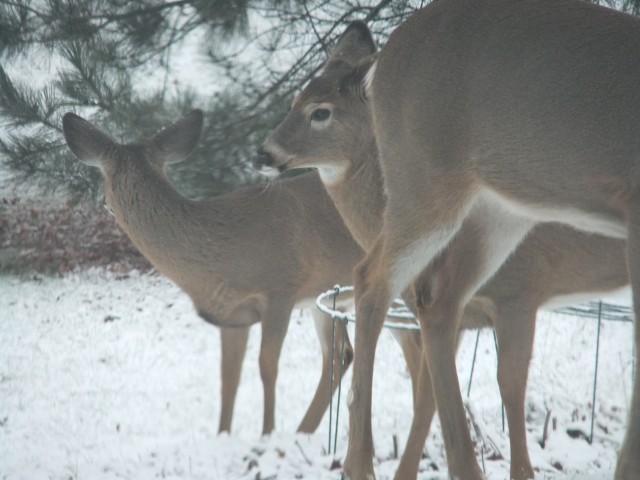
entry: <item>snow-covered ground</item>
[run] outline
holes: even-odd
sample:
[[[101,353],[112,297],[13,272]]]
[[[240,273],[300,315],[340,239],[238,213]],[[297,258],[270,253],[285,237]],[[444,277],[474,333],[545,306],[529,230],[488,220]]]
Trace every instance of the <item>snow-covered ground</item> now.
[[[328,417],[314,436],[296,435],[295,430],[313,394],[320,370],[320,351],[309,312],[295,312],[283,350],[277,394],[276,434],[261,439],[262,393],[257,361],[260,327],[253,328],[236,407],[232,435],[217,436],[219,405],[219,338],[216,329],[197,318],[187,297],[163,277],[133,274],[121,279],[99,269],[58,278],[21,279],[0,276],[0,479],[263,479],[339,479],[339,470],[329,470],[334,456],[327,454]],[[544,312],[540,314],[527,398],[529,447],[538,478],[611,479],[623,432],[631,386],[631,323],[603,322],[595,436],[593,444],[566,435],[567,427],[577,427],[589,432],[596,322]],[[376,472],[379,479],[391,478],[398,461],[394,457],[394,435],[402,450],[411,420],[411,387],[399,349],[386,330],[382,335],[376,359],[373,424],[376,447]],[[483,461],[489,479],[508,479],[508,436],[502,431],[500,401],[495,377],[496,361],[492,333],[486,330],[482,334],[469,404],[485,436],[495,443],[506,459]],[[422,461],[420,479],[446,478],[446,461],[436,421],[427,446],[428,457]],[[475,333],[467,334],[458,357],[459,373],[466,394]],[[347,436],[347,411],[344,402],[351,375],[347,375],[341,401],[336,459],[345,458]],[[551,426],[544,450],[539,446],[547,410],[551,411]]]

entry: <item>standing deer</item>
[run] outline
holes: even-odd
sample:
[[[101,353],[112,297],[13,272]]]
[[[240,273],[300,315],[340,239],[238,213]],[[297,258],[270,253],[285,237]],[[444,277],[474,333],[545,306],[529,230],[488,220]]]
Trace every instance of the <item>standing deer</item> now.
[[[640,111],[640,60],[634,50],[640,41],[640,26],[637,18],[575,1],[442,0],[425,8],[394,33],[377,60],[369,31],[361,22],[351,25],[336,48],[321,77],[314,79],[294,102],[291,112],[266,142],[256,162],[279,170],[315,166],[349,227],[369,253],[356,270],[356,341],[350,411],[349,447],[344,467],[348,479],[373,478],[371,426],[371,381],[375,346],[390,300],[411,285],[422,330],[425,354],[412,433],[396,479],[414,478],[427,424],[420,411],[432,405],[429,376],[433,384],[452,478],[482,479],[466,424],[455,366],[455,339],[464,307],[487,279],[478,296],[492,301],[499,348],[499,382],[511,428],[512,478],[534,478],[525,444],[523,398],[536,309],[556,297],[578,292],[602,292],[627,283],[627,267],[634,287],[634,305],[640,298],[638,245],[634,233],[640,226],[633,164],[640,159],[640,136],[636,135],[634,120]],[[617,462],[616,479],[640,479],[640,391],[636,379],[625,440]],[[581,233],[560,225],[534,225],[547,221],[558,221],[588,231],[628,240],[626,260],[623,254],[624,242]],[[523,244],[493,279],[492,275],[522,240]],[[587,262],[600,274],[589,278]],[[374,194],[363,200],[363,191],[373,188]],[[640,343],[640,330],[636,321],[636,344]],[[381,166],[370,160],[378,152]]]
[[[76,115],[67,113],[63,120],[64,134],[69,147],[81,161],[100,168],[105,180],[106,200],[118,223],[137,247],[157,268],[188,294],[201,317],[221,330],[221,409],[219,431],[229,431],[250,325],[262,323],[262,337],[259,360],[264,392],[263,434],[267,434],[274,429],[275,388],[280,352],[294,306],[314,299],[317,294],[338,282],[351,283],[351,269],[364,254],[347,231],[315,173],[273,184],[268,188],[262,185],[239,189],[233,193],[200,201],[189,200],[175,190],[163,171],[165,164],[184,160],[197,143],[202,125],[202,113],[197,110],[146,141],[125,145],[119,144]],[[339,365],[339,347],[331,359],[331,327],[325,316],[314,310],[314,317],[323,352],[323,372],[314,397],[298,429],[309,434],[317,428],[329,402],[331,361]],[[338,346],[346,332],[341,324],[335,341]],[[351,347],[348,343],[344,369],[350,365]],[[336,384],[339,369],[335,368]]]

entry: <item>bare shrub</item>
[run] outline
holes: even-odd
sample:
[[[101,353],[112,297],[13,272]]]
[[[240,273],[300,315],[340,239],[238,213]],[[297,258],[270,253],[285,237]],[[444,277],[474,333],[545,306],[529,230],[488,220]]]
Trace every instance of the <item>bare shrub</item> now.
[[[112,271],[125,272],[132,270],[149,271],[152,267],[133,245],[125,234],[120,230],[112,216],[104,208],[69,202],[62,204],[49,204],[39,201],[22,199],[17,197],[9,197],[0,199],[0,269],[7,271],[22,272],[36,272],[50,274],[62,274],[72,270],[103,266]]]

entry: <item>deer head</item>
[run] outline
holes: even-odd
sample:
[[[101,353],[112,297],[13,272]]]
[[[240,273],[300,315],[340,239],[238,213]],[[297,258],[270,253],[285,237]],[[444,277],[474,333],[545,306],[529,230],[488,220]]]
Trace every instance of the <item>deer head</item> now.
[[[340,181],[348,169],[352,167],[360,152],[369,153],[375,146],[375,139],[372,132],[370,111],[364,80],[375,59],[376,47],[369,30],[363,22],[358,21],[350,24],[337,43],[326,63],[321,76],[313,79],[294,101],[290,111],[282,122],[268,138],[254,159],[255,167],[268,174],[299,168],[317,168],[325,184],[332,184]]]
[[[203,115],[201,110],[194,110],[188,115],[162,130],[147,140],[142,142],[123,145],[99,130],[90,123],[73,113],[67,113],[63,118],[63,130],[68,146],[80,161],[86,164],[100,168],[105,177],[111,177],[123,164],[134,162],[138,163],[143,162],[156,171],[161,171],[166,164],[180,162],[186,159],[195,146],[199,138],[203,121]],[[145,155],[140,155],[141,150],[145,150]]]

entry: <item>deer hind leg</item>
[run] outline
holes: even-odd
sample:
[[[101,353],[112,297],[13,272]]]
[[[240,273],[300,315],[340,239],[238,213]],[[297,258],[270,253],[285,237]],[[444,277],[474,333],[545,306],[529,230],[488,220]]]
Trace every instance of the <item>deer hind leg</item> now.
[[[260,373],[264,389],[264,408],[263,435],[269,434],[273,431],[275,424],[276,384],[278,372],[278,366],[283,342],[289,325],[291,313],[293,309],[293,303],[289,302],[273,300],[269,306],[266,314],[262,323],[262,334],[259,361]]]
[[[356,267],[354,277],[356,300],[356,326],[353,375],[349,401],[349,444],[344,466],[345,477],[354,480],[374,478],[372,458],[374,453],[371,427],[371,388],[376,344],[390,303],[433,258],[451,239],[462,222],[466,205],[460,203],[456,205],[447,205],[448,212],[459,212],[449,216],[449,222],[433,222],[430,229],[428,220],[422,226],[407,223],[403,232],[392,229],[379,236],[372,249],[361,263]],[[395,217],[388,212],[387,219]]]
[[[333,359],[331,355],[332,349],[331,345],[333,329],[333,320],[315,308],[312,312],[316,329],[321,345],[323,360],[322,373],[313,399],[299,427],[297,432],[308,433],[313,433],[320,424],[332,396],[350,365],[353,357],[353,349],[349,340],[347,329],[343,322],[336,320],[335,329],[335,338],[333,346]],[[333,367],[333,390],[331,390],[331,379],[332,365]],[[344,358],[342,353],[343,344],[344,338]]]
[[[400,347],[411,379],[413,404],[415,409],[420,374],[423,358],[421,335],[419,328],[411,329],[407,329],[391,328],[390,332]],[[401,296],[407,307],[415,314],[415,302],[410,289],[403,291]],[[396,323],[404,323],[404,320],[392,319]],[[417,327],[413,322],[407,321],[407,325],[411,325]]]
[[[394,338],[400,347],[411,379],[414,407],[417,399],[417,394],[422,362],[422,351],[421,336],[419,330],[410,330],[392,329],[391,332]]]
[[[230,432],[236,396],[238,389],[243,361],[245,356],[250,327],[243,327],[241,328],[220,328],[221,362],[221,408],[219,424],[219,433],[224,432]]]
[[[410,431],[405,449],[402,455],[401,460],[395,475],[395,480],[403,480],[416,478],[422,453],[436,409],[436,404],[432,389],[431,378],[426,359],[423,353],[419,371],[419,376],[415,394],[414,409],[414,414]]]
[[[414,283],[418,316],[421,325],[423,342],[441,423],[449,468],[449,475],[455,478],[478,479],[482,477],[474,452],[466,420],[455,364],[455,349],[461,315],[466,304],[479,287],[498,269],[533,225],[532,221],[515,215],[491,202],[487,202],[485,197],[479,197],[461,229],[447,248],[428,269],[423,272]]]
[[[507,416],[511,453],[511,460],[510,479],[515,480],[525,480],[534,478],[534,473],[528,453],[526,436],[525,417],[525,397],[529,364],[532,352],[535,330],[536,313],[537,309],[527,305],[523,302],[514,301],[499,306],[498,314],[495,320],[495,326],[498,344],[498,381]]]
[[[449,469],[449,476],[453,478],[481,479],[482,475],[474,454],[474,449],[468,429],[455,366],[455,332],[458,326],[461,305],[455,302],[455,295],[446,299],[434,298],[432,302],[433,289],[429,284],[430,279],[437,279],[438,275],[430,272],[429,279],[418,279],[415,283],[416,292],[422,292],[420,296],[425,298],[418,300],[418,316],[422,328],[425,356],[431,378],[433,391],[441,422]],[[426,395],[424,387],[419,394]]]
[[[402,480],[416,478],[418,473],[419,465],[425,443],[428,436],[433,418],[436,411],[436,404],[433,392],[431,377],[426,358],[423,351],[422,346],[420,346],[420,353],[419,376],[414,393],[414,414],[405,450],[402,455],[400,463],[394,477],[395,480]],[[460,335],[458,335],[457,348],[460,344]],[[466,328],[466,324],[462,328]]]
[[[635,362],[635,375],[629,413],[628,414],[627,427],[623,443],[618,458],[615,474],[615,480],[640,480],[640,198],[636,197],[635,202],[629,214],[628,223],[627,259],[633,294],[634,318],[634,337],[636,357]]]

